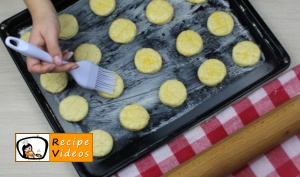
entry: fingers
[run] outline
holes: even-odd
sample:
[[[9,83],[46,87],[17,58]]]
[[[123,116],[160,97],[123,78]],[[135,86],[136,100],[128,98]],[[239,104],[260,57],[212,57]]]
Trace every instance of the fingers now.
[[[69,63],[54,67],[50,72],[53,73],[67,72],[71,70],[79,68],[79,66],[75,63],[71,62],[73,63]]]
[[[56,72],[54,73],[61,72],[66,72],[79,67],[76,63],[70,63],[58,66],[57,66],[54,64],[49,63],[27,56],[27,63],[28,71],[32,73],[43,74],[51,72],[51,73]],[[67,50],[66,50],[62,52],[63,56],[63,59],[66,61],[72,57],[74,53]],[[40,47],[40,48],[44,50],[44,47]],[[37,44],[36,44],[37,46],[39,45]]]
[[[62,52],[63,58],[64,61],[68,61],[73,55],[74,53],[67,50],[66,50]]]
[[[47,50],[52,57],[55,64],[58,66],[62,65],[62,61],[63,59],[61,50],[59,46],[58,39],[58,31],[54,28],[52,29],[50,29],[46,32],[48,32],[44,37],[47,48]]]
[[[79,68],[79,66],[75,63],[69,63],[58,66],[57,66],[54,64],[49,63],[42,61],[42,62],[31,65],[30,68],[28,65],[28,71],[32,73],[41,74],[50,73],[54,73],[67,72],[71,70]],[[36,60],[36,59],[28,57],[30,61],[31,59]]]
[[[40,63],[36,63],[38,64],[35,64],[28,66],[28,71],[32,73],[43,74],[50,72],[56,67],[55,64],[51,64],[49,63],[43,65]],[[35,58],[34,60],[36,60]]]

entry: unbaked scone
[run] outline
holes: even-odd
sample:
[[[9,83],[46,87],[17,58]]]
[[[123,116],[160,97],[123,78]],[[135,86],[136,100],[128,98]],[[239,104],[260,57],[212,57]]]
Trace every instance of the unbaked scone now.
[[[199,67],[198,72],[198,76],[200,81],[205,85],[212,87],[217,85],[223,81],[227,73],[225,65],[220,61],[216,59],[211,59],[207,60]]]
[[[208,17],[207,25],[208,29],[213,35],[218,36],[223,36],[227,35],[231,33],[234,27],[234,21],[230,14],[227,13],[222,11],[217,11],[210,15],[209,19]]]
[[[21,39],[27,42],[28,42],[30,38],[31,32],[30,31],[25,33],[19,38]]]
[[[61,116],[66,120],[70,122],[78,122],[85,118],[88,113],[89,108],[88,103],[83,97],[76,95],[71,95],[73,96],[69,96],[61,101],[59,105],[59,111]]]
[[[136,104],[132,104],[134,105],[128,105],[124,107],[120,113],[119,118],[121,123],[123,127],[131,131],[139,131],[146,127],[149,121],[150,117],[150,116],[146,109],[140,105]]]
[[[117,74],[115,74],[117,78],[116,82],[115,91],[114,89],[114,94],[112,95],[108,94],[98,91],[98,94],[103,97],[109,99],[111,99],[119,97],[122,93],[124,89],[124,83],[122,78]]]
[[[179,53],[185,56],[189,57],[197,54],[201,52],[203,48],[203,41],[201,37],[197,32],[191,30],[187,30],[180,33],[177,39],[176,46]]]
[[[112,40],[117,43],[128,43],[132,41],[135,38],[137,31],[136,25],[131,21],[127,19],[120,19],[122,18],[115,20],[111,25],[109,29],[109,35]]]
[[[232,57],[234,62],[238,65],[242,67],[255,66],[253,65],[257,64],[260,59],[261,55],[261,51],[257,44],[254,43],[250,41],[244,41],[239,43],[233,48]]]
[[[155,24],[162,25],[168,23],[172,18],[174,13],[174,9],[172,5],[167,1],[163,0],[153,0],[153,1],[149,3],[146,9],[146,16],[150,22],[154,23]]]
[[[113,147],[113,139],[111,135],[107,132],[102,130],[94,130],[89,133],[93,133],[93,156],[98,158],[103,157],[110,153]]]
[[[84,43],[86,44],[81,44],[81,45],[77,47],[74,53],[74,59],[76,62],[84,60],[87,60],[92,62],[98,65],[100,63],[102,55],[101,51],[96,45],[92,44]]]
[[[78,32],[79,26],[77,20],[73,15],[69,14],[62,14],[58,16],[58,17],[60,24],[60,30],[59,39],[66,40],[71,38],[75,36]]]
[[[136,52],[134,63],[135,61],[135,65],[140,72],[148,74],[152,74],[157,72],[161,69],[162,65],[162,58],[160,54],[156,51],[150,48],[144,48]]]
[[[161,86],[159,90],[159,98],[162,103],[168,106],[173,107],[177,107],[182,105],[186,99],[187,97],[187,92],[186,88],[183,83],[177,80],[169,80],[164,83]]]
[[[67,85],[68,81],[68,77],[66,73],[47,73],[45,74],[41,74],[40,77],[40,82],[42,87],[47,91],[51,93],[59,93],[65,89]]]
[[[107,16],[113,12],[115,10],[116,4],[115,0],[90,0],[89,3],[90,7],[94,13],[100,16]]]
[[[208,0],[188,0],[188,2],[193,3],[197,3],[198,4],[206,2]]]

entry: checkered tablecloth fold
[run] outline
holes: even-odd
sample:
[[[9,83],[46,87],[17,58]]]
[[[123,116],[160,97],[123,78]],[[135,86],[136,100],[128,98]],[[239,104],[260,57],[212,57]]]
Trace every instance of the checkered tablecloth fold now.
[[[157,149],[141,159],[118,172],[115,176],[120,177],[158,177],[179,165],[214,144],[263,115],[277,107],[300,93],[300,66],[298,66],[254,92],[246,98],[235,104],[229,107],[217,115],[206,122],[186,132],[181,136],[169,143]],[[263,177],[265,176],[274,177],[278,176],[283,177],[293,177],[300,176],[300,133],[299,133],[246,165],[229,176],[238,177]]]

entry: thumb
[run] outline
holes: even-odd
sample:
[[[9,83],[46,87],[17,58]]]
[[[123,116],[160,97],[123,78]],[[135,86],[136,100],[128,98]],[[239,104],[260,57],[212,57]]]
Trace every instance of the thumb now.
[[[62,65],[62,61],[63,59],[61,50],[59,46],[58,39],[57,35],[49,35],[49,34],[45,36],[45,41],[47,49],[49,53],[52,57],[55,65]]]

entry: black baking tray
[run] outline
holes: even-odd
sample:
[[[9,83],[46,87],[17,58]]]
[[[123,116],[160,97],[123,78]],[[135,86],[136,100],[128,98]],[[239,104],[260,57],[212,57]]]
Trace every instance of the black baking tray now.
[[[236,100],[270,79],[274,77],[288,68],[290,64],[290,59],[287,53],[279,42],[252,6],[248,0],[228,0],[230,11],[250,34],[253,39],[261,48],[263,55],[263,59],[258,66],[253,68],[247,72],[243,73],[238,78],[218,87],[218,92],[213,94],[195,107],[179,117],[154,131],[143,136],[135,136],[124,145],[119,147],[114,147],[113,151],[106,157],[102,159],[96,159],[91,163],[73,163],[73,164],[80,176],[109,176],[115,173],[119,170],[173,139],[195,125],[205,120],[220,110],[234,102]],[[58,133],[68,132],[76,132],[71,124],[61,120],[57,110],[57,104],[50,94],[44,91],[40,86],[38,82],[38,76],[28,72],[23,56],[8,48],[7,49],[31,91],[53,130]],[[19,37],[19,31],[33,24],[28,10],[24,10],[18,14],[8,19],[1,23],[0,35],[3,42],[7,36],[14,36]],[[65,10],[78,1],[71,0],[52,0],[53,3],[58,12]],[[199,13],[210,5],[215,5],[219,2],[216,0],[208,0],[208,5],[191,5],[191,9],[196,7],[195,13]],[[211,51],[205,57],[212,57],[220,55],[220,51]],[[172,34],[176,37],[180,31],[174,28]],[[205,87],[201,87],[202,91],[208,91],[214,88]],[[67,89],[75,88],[73,81]],[[189,29],[188,25],[177,29]],[[200,66],[195,66],[191,71],[196,73],[196,68]],[[139,19],[131,19],[135,22]],[[178,55],[178,63],[181,56]],[[169,119],[166,115],[163,119]],[[189,93],[190,98],[194,96]],[[143,3],[147,4],[149,0]],[[80,12],[75,15],[81,15]],[[226,10],[221,8],[219,10]]]

